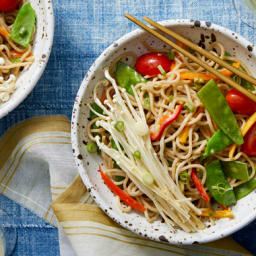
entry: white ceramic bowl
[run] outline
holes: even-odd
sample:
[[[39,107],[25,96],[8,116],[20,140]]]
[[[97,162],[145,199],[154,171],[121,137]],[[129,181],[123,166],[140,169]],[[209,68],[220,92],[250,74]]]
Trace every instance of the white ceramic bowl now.
[[[74,106],[72,118],[72,145],[76,163],[83,182],[89,190],[96,203],[115,221],[124,227],[138,234],[154,240],[165,241],[175,244],[184,244],[203,243],[222,238],[240,229],[256,218],[256,197],[254,192],[241,200],[232,208],[234,212],[235,218],[231,220],[229,219],[219,219],[216,224],[196,233],[186,233],[177,229],[175,233],[170,231],[166,224],[156,220],[153,224],[148,223],[144,217],[135,212],[129,213],[122,213],[118,208],[116,204],[116,199],[114,196],[103,182],[97,169],[102,160],[97,154],[91,154],[86,151],[85,144],[88,140],[86,133],[87,120],[89,112],[88,108],[86,104],[92,101],[92,91],[94,86],[97,81],[103,78],[103,68],[110,65],[113,60],[124,52],[130,50],[136,52],[138,56],[147,51],[139,41],[143,39],[150,43],[157,48],[163,48],[163,43],[150,35],[140,30],[136,30],[125,35],[105,50],[90,68],[82,83],[77,95]],[[169,20],[161,23],[197,43],[201,40],[203,44],[207,47],[210,41],[216,39],[221,42],[230,53],[246,63],[253,73],[253,68],[255,61],[255,52],[250,43],[246,39],[223,27],[206,22],[202,22],[190,20]]]
[[[35,57],[35,61],[28,69],[23,71],[17,80],[16,85],[17,88],[8,101],[4,103],[0,103],[0,118],[1,118],[17,107],[28,95],[32,90],[41,76],[46,66],[48,59],[50,55],[52,45],[54,32],[54,17],[52,4],[51,0],[29,0],[36,13],[36,32],[33,44],[33,48],[32,50]]]

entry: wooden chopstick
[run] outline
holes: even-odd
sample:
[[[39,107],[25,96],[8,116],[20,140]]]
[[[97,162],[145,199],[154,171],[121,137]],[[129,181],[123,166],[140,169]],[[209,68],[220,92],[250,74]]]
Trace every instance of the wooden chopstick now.
[[[181,42],[187,46],[203,55],[209,59],[210,59],[229,70],[248,81],[256,85],[256,79],[255,79],[251,76],[228,64],[228,63],[214,55],[208,51],[207,51],[178,34],[171,30],[163,26],[147,17],[142,18],[149,23],[149,24],[167,34],[171,36],[177,40]]]
[[[133,22],[145,30],[159,39],[163,41],[170,46],[189,58],[193,61],[207,70],[223,81],[239,91],[244,94],[255,102],[256,102],[256,95],[255,95],[248,91],[243,87],[238,84],[231,79],[225,76],[215,69],[210,66],[206,63],[202,61],[198,58],[176,44],[159,33],[138,20],[132,16],[126,13],[125,17],[126,17]],[[191,48],[196,50],[197,51],[196,47],[192,48],[191,46]],[[178,40],[182,42],[184,41],[180,40]],[[201,50],[204,50],[199,47]]]

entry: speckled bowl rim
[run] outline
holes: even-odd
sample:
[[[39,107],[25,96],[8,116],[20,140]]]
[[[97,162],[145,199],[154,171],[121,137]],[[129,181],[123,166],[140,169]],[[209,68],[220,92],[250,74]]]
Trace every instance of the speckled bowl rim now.
[[[83,164],[83,159],[76,157],[81,153],[80,149],[79,140],[78,125],[80,113],[80,105],[87,88],[87,84],[94,75],[94,71],[97,70],[99,64],[103,62],[115,49],[113,46],[122,44],[138,36],[139,33],[146,33],[138,28],[126,34],[119,39],[115,41],[107,48],[103,52],[96,60],[89,69],[83,81],[82,82],[76,97],[73,109],[71,128],[71,133],[72,147],[75,160],[79,173],[85,185],[98,206],[112,219],[123,227],[141,236],[139,233],[140,230],[133,230],[129,225],[122,221],[114,211],[109,211],[109,208],[101,198],[96,189],[89,189],[94,187],[87,174],[86,168]],[[215,32],[219,32],[232,39],[236,38],[238,44],[249,50],[251,54],[256,55],[256,52],[250,42],[240,35],[222,26],[209,22],[184,19],[176,19],[172,20],[167,20],[158,22],[164,26],[192,26],[204,28],[208,30],[209,29]],[[201,239],[196,239],[196,243],[208,243],[228,236],[241,229],[256,219],[256,214],[255,214],[238,224],[218,233],[216,232],[208,236]],[[195,243],[195,239],[176,241],[171,240],[167,241],[171,244],[179,244],[189,245]],[[158,236],[150,235],[150,240],[161,241]]]
[[[47,24],[47,29],[44,31],[47,33],[48,39],[45,48],[48,48],[48,50],[45,54],[44,62],[33,76],[30,82],[27,86],[25,92],[24,92],[20,94],[16,95],[16,99],[11,97],[7,103],[5,103],[6,105],[0,109],[0,119],[5,116],[13,110],[21,103],[22,103],[31,92],[36,85],[38,81],[41,77],[46,67],[51,51],[53,42],[54,34],[54,28],[55,24],[54,19],[54,14],[53,9],[52,0],[43,0],[45,5],[45,12]]]

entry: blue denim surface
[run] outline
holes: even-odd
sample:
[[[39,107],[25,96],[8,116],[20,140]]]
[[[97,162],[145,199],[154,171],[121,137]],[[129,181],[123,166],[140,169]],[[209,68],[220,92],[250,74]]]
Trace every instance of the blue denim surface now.
[[[126,12],[140,18],[146,15],[156,20],[162,20],[180,18],[196,19],[210,21],[226,27],[242,35],[254,44],[256,40],[255,30],[244,24],[239,17],[233,5],[233,0],[178,0],[174,1],[152,0],[89,0],[54,0],[55,22],[55,37],[51,56],[45,72],[36,87],[26,100],[15,110],[0,121],[0,136],[4,133],[9,127],[25,119],[36,116],[55,114],[66,114],[70,119],[74,99],[80,84],[89,67],[105,48],[114,41],[126,33],[137,27],[123,17]],[[1,207],[5,208],[16,216],[17,223],[34,223],[42,228],[18,228],[19,238],[15,255],[58,255],[58,238],[56,230],[29,212],[1,197]],[[256,235],[256,221],[232,236],[256,255],[256,246],[254,242]],[[250,17],[243,11],[238,10],[244,21]],[[252,22],[256,25],[256,17]]]

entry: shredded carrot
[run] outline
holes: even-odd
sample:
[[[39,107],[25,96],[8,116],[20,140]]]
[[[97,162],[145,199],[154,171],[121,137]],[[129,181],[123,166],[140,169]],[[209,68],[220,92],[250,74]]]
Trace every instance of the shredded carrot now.
[[[106,93],[104,90],[103,92],[100,99],[101,103],[104,104],[104,102],[106,99],[107,98]]]
[[[25,52],[26,51],[22,52],[18,52],[14,50],[11,50],[10,52],[12,57],[14,58],[18,58],[22,57],[22,56]],[[33,54],[34,53],[30,52],[27,57],[33,56]]]
[[[187,71],[185,71],[180,73],[180,79],[183,80],[194,80],[196,78],[200,79],[204,79],[204,80],[208,81],[212,79],[216,79],[216,76],[204,74],[203,73],[199,73]]]
[[[219,78],[214,75],[210,74],[208,75],[203,73],[199,73],[187,71],[183,71],[185,72],[181,72],[180,75],[181,80],[194,80],[196,78],[201,79],[205,79],[203,80],[208,81],[212,79],[217,80]],[[228,77],[233,74],[232,72],[226,69],[223,70],[219,72],[222,74]]]
[[[176,62],[174,60],[171,65],[170,70],[171,71],[175,68],[176,64]]]
[[[232,75],[233,73],[229,70],[225,69],[220,72],[223,74],[223,75],[228,77]]]
[[[192,126],[189,125],[187,126],[185,126],[180,135],[179,140],[180,138],[180,143],[185,144],[187,140],[189,132],[189,128]],[[203,108],[203,106],[199,106],[193,116],[196,117],[202,112]]]
[[[187,126],[185,126],[181,133],[179,138],[180,142],[180,143],[185,144],[187,140],[189,134],[189,130],[191,126],[189,125]]]
[[[229,209],[225,210],[220,210],[214,211],[210,209],[205,209],[207,210],[202,210],[201,216],[213,217],[218,218],[233,218],[234,216],[232,210]]]
[[[242,135],[245,136],[246,134],[249,130],[254,124],[256,121],[256,111],[255,113],[251,115],[244,125],[241,130]],[[234,142],[230,147],[229,150],[229,158],[232,159],[233,159],[234,154],[237,146]]]
[[[186,49],[186,45],[180,41],[176,41],[176,45],[177,45],[182,48],[185,49]]]
[[[233,67],[238,68],[240,67],[240,62],[236,62],[232,64]]]
[[[0,28],[0,35],[4,36],[5,37],[9,37],[10,36],[9,32],[5,29],[1,27]]]

